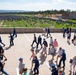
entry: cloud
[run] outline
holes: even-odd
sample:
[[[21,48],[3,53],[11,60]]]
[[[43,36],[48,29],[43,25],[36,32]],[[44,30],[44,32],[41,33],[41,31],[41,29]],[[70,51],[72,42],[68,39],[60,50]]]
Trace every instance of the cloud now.
[[[13,10],[22,10],[33,11],[46,10],[57,9],[58,10],[63,9],[67,10],[65,9],[76,10],[75,7],[76,7],[76,3],[72,2],[68,2],[68,0],[53,0],[50,2],[36,2],[32,3],[34,2],[30,2],[16,3],[9,3],[11,2],[0,3],[0,9]],[[25,0],[20,0],[23,1]]]

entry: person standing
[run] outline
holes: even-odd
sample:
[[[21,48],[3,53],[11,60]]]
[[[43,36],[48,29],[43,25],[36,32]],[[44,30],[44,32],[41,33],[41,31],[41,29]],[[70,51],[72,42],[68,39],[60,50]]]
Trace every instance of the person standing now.
[[[40,35],[39,36],[38,38],[37,49],[39,44],[40,44],[42,49],[42,39]]]
[[[39,61],[37,57],[38,56],[34,56],[33,63],[34,65],[35,63],[33,71],[35,73],[33,75],[39,74]]]
[[[2,41],[1,35],[0,37],[0,42],[4,47],[5,45]]]
[[[57,48],[58,47],[58,43],[56,39],[55,39],[53,43],[54,47]]]
[[[69,31],[67,35],[67,40],[68,44],[70,44],[71,34]]]
[[[13,35],[11,33],[9,37],[10,37],[10,46],[13,46],[14,44],[13,39],[14,41]]]
[[[63,51],[61,58],[59,62],[59,67],[61,67],[61,62],[63,62],[63,67],[61,68],[65,68],[65,67],[66,55],[64,48],[62,51]]]
[[[50,50],[53,45],[53,39],[54,38],[50,37],[50,38],[49,48]]]
[[[47,29],[47,39],[48,37],[48,33],[51,37],[49,26]]]
[[[23,72],[23,68],[25,68],[25,64],[23,62],[23,58],[19,58],[19,74],[22,74]]]
[[[46,40],[44,38],[43,41],[43,49],[41,53],[42,56],[43,53],[43,51],[45,56],[45,53],[47,58],[47,50],[48,44]]]
[[[34,39],[31,46],[33,46],[33,45],[35,42],[37,46],[37,39],[35,33],[34,35]]]

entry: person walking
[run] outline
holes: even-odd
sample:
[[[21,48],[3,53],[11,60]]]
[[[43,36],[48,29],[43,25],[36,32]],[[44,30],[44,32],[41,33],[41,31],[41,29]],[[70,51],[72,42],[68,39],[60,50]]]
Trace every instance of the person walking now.
[[[66,55],[64,48],[62,51],[63,51],[60,61],[59,60],[59,65],[57,66],[61,67],[61,62],[63,62],[63,67],[61,68],[65,68],[65,67]]]
[[[37,46],[37,41],[36,34],[34,34],[34,39],[31,46],[33,47],[33,45],[35,42]]]
[[[49,26],[47,29],[47,39],[48,37],[48,33],[51,37]]]
[[[10,34],[9,38],[10,36],[10,46],[13,46],[14,44],[13,39],[14,41],[14,38],[12,34]]]
[[[34,65],[35,63],[33,71],[35,73],[32,75],[36,75],[37,74],[38,75],[39,73],[39,61],[37,57],[38,56],[34,56],[33,63]]]
[[[47,58],[47,50],[48,44],[46,40],[44,38],[43,41],[43,49],[41,53],[42,56],[43,52],[45,56],[45,53]]]
[[[13,38],[14,36],[17,37],[16,29],[14,27],[13,30]]]
[[[63,52],[62,49],[62,47],[60,47],[58,52],[57,53],[57,57],[55,62],[57,63],[59,57],[61,57]]]
[[[39,36],[38,38],[37,49],[39,44],[40,44],[42,49],[42,39],[40,35]]]
[[[19,58],[19,74],[22,74],[23,72],[23,68],[25,68],[25,64],[23,62],[23,58]]]

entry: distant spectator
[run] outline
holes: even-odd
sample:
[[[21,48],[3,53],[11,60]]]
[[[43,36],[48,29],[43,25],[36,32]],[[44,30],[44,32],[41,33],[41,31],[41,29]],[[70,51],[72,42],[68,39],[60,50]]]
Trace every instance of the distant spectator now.
[[[69,31],[67,35],[67,40],[68,44],[70,44],[71,34]]]
[[[42,35],[45,35],[46,31],[46,28],[43,28],[43,32]]]
[[[48,37],[48,33],[51,37],[49,26],[47,29],[47,39]]]
[[[56,39],[55,39],[53,43],[54,47],[57,48],[58,47],[58,43]]]
[[[53,45],[53,39],[54,38],[50,37],[50,38],[49,48],[50,50]]]
[[[14,36],[17,37],[16,29],[14,27],[13,32],[13,38]]]
[[[54,44],[50,50],[50,52],[52,56],[52,60],[54,60],[54,56],[56,55],[56,47],[55,49]]]
[[[39,36],[38,38],[37,49],[39,44],[40,44],[42,49],[42,39],[40,35]]]
[[[10,46],[13,46],[14,44],[14,40],[13,42],[14,38],[12,34],[10,34],[9,38],[10,36]]]
[[[34,34],[34,38],[31,46],[33,46],[33,45],[35,42],[37,46],[37,41],[36,34]]]

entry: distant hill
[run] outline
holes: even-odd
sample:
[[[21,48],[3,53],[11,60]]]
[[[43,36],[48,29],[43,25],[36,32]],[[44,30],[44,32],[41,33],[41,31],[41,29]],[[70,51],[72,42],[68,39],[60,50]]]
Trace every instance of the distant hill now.
[[[4,13],[15,12],[26,12],[28,11],[20,10],[0,10],[0,13]]]

